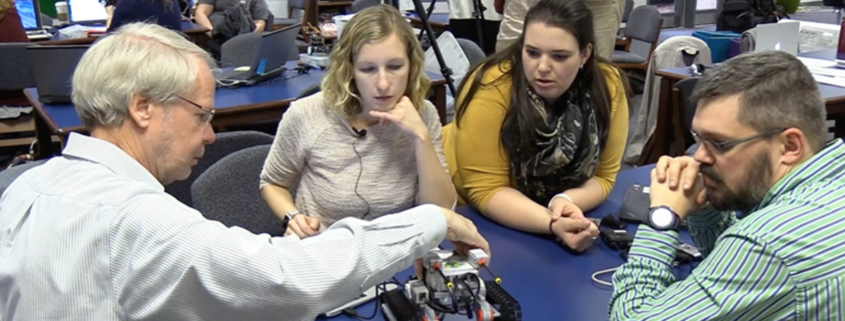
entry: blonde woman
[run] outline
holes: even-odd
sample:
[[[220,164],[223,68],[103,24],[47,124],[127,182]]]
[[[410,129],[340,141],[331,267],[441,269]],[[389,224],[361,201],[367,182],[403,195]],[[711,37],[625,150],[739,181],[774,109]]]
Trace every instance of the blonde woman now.
[[[361,10],[346,26],[342,37],[330,56],[331,64],[321,84],[322,92],[293,102],[281,121],[274,142],[261,174],[261,194],[275,214],[288,224],[286,235],[311,236],[340,219],[347,217],[370,219],[426,203],[448,208],[454,207],[456,196],[442,151],[441,128],[435,107],[425,99],[430,84],[422,69],[424,55],[410,25],[394,7],[384,5]],[[296,188],[295,199],[290,191]]]

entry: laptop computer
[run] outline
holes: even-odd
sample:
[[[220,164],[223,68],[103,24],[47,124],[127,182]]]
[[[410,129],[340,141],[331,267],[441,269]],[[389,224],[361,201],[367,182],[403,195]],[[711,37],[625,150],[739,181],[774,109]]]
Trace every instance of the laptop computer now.
[[[778,23],[758,24],[756,27],[756,35],[755,39],[754,52],[773,50],[782,51],[794,55],[798,55],[799,44],[800,22],[792,20],[782,20]]]
[[[89,25],[104,25],[108,17],[108,14],[103,3],[97,0],[68,0],[68,7],[69,19],[72,24]]]
[[[22,25],[27,35],[30,40],[40,40],[52,38],[52,35],[44,29],[41,18],[39,4],[37,0],[15,0],[14,3]]]
[[[300,24],[295,24],[284,28],[263,34],[259,40],[258,49],[248,70],[244,71],[240,70],[235,70],[219,73],[215,73],[215,78],[219,84],[227,84],[250,85],[281,75],[286,70],[284,66],[287,61],[298,59],[295,41],[300,29]]]
[[[54,46],[33,46],[27,47],[28,54],[32,65],[35,77],[36,88],[41,102],[51,104],[62,104],[71,102],[71,84],[72,76],[76,67],[89,45],[56,45]]]

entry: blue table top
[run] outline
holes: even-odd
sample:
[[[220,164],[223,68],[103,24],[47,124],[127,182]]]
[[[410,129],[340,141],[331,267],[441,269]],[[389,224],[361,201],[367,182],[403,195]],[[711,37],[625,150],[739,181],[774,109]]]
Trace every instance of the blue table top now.
[[[590,278],[594,272],[618,266],[624,262],[617,251],[612,250],[599,240],[584,253],[576,254],[564,248],[550,238],[521,232],[506,228],[485,218],[471,207],[461,207],[457,211],[474,222],[491,245],[491,269],[502,278],[502,287],[521,304],[523,320],[608,320],[608,305],[612,291],[611,287],[595,284]],[[586,214],[591,217],[602,217],[607,214],[617,214],[626,189],[631,184],[649,184],[649,172],[654,166],[650,165],[618,173],[616,184],[607,200],[597,208]],[[360,315],[371,316],[374,305],[372,301],[356,309]],[[688,275],[692,268],[689,264],[680,267],[676,272],[681,277]],[[413,271],[409,269],[397,275],[398,280],[404,282]],[[451,315],[445,320],[466,320],[466,316]],[[681,239],[690,242],[689,233],[682,231]],[[328,320],[354,320],[345,316],[338,316]],[[629,224],[628,230],[632,233],[636,230],[636,225]],[[493,279],[486,272],[482,272],[482,279]],[[610,274],[604,274],[600,279],[610,281]],[[385,320],[380,312],[373,320]],[[443,248],[452,246],[444,243]]]
[[[304,90],[313,85],[320,83],[323,74],[322,70],[312,69],[308,73],[299,75],[295,69],[297,61],[290,61],[285,65],[289,70],[283,75],[256,85],[233,88],[217,88],[215,92],[215,109],[219,116],[237,112],[243,107],[272,104],[282,104],[294,99]],[[72,104],[41,104],[41,108],[48,117],[48,123],[52,122],[58,130],[65,132],[79,128],[83,125]],[[26,91],[33,101],[38,101],[38,94],[36,88],[27,88]],[[433,82],[445,80],[438,74],[426,73]]]

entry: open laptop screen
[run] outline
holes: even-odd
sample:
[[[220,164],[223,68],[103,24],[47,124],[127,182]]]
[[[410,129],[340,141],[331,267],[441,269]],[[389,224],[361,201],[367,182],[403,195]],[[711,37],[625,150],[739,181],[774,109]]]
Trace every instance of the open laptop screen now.
[[[15,0],[14,3],[23,27],[27,31],[40,30],[42,29],[37,1],[35,0]]]
[[[263,33],[257,54],[256,69],[256,74],[262,74],[281,67],[288,61],[296,59],[298,55],[293,53],[298,53],[298,50],[295,51],[291,49],[296,47],[296,37],[299,33],[301,24],[295,24],[273,32]]]
[[[69,14],[69,18],[72,23],[81,23],[85,24],[100,23],[105,23],[108,17],[108,14],[105,8],[105,5],[97,0],[68,0]]]

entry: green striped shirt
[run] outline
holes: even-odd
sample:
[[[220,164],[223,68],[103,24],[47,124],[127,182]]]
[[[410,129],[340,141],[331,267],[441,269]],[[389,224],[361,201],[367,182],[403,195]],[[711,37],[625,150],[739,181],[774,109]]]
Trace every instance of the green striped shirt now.
[[[622,265],[613,276],[614,291],[609,307],[612,320],[845,320],[845,294],[842,289],[845,284],[845,144],[839,139],[834,139],[821,151],[790,172],[774,185],[760,204],[739,220],[733,213],[702,211],[688,217],[689,230],[696,244],[707,258],[685,279],[679,282],[673,274],[672,263],[679,241],[677,232],[658,232],[645,225],[641,225],[629,254],[628,262]]]

